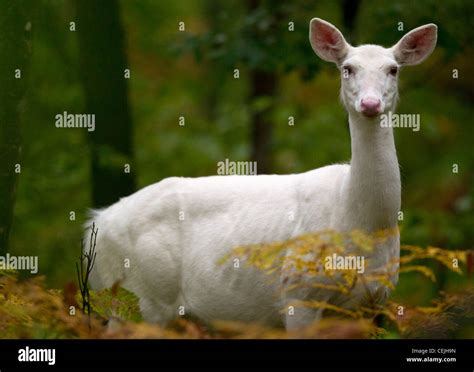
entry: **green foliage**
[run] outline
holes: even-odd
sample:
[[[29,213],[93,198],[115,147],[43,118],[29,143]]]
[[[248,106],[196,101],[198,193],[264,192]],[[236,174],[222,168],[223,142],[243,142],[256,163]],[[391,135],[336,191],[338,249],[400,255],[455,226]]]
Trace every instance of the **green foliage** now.
[[[307,3],[287,3],[276,1],[260,1],[255,8],[247,8],[233,4],[232,8],[227,8],[221,5],[212,16],[213,27],[205,32],[186,34],[184,40],[176,43],[175,49],[176,53],[192,52],[198,63],[205,59],[226,70],[230,71],[239,66],[271,72],[287,72],[297,70],[301,72],[303,77],[310,80],[315,74],[319,66],[311,49],[308,48],[307,15],[312,7]]]
[[[116,283],[111,288],[91,293],[92,315],[88,317],[78,310],[71,313],[71,308],[76,309],[82,297],[74,285],[65,287],[64,291],[45,289],[42,277],[19,282],[16,271],[0,271],[0,330],[2,337],[11,338],[193,338],[284,338],[289,337],[322,338],[425,338],[453,337],[474,317],[474,288],[472,284],[456,291],[442,292],[429,306],[411,305],[394,301],[380,302],[376,295],[366,289],[373,281],[393,288],[392,279],[394,272],[401,274],[412,271],[418,272],[435,281],[433,271],[419,260],[436,260],[459,275],[464,275],[469,266],[468,257],[474,253],[466,251],[452,251],[433,247],[401,246],[405,253],[398,262],[392,262],[375,273],[359,274],[355,269],[339,273],[319,267],[318,263],[322,257],[335,253],[353,254],[363,252],[369,259],[374,248],[393,236],[394,231],[388,230],[369,235],[358,231],[345,234],[329,231],[318,234],[308,234],[283,242],[237,247],[232,254],[223,258],[220,264],[226,264],[230,258],[240,257],[247,265],[257,268],[270,275],[274,273],[277,267],[282,267],[289,278],[313,278],[309,281],[301,280],[283,290],[295,290],[303,283],[310,283],[320,290],[335,293],[339,300],[345,296],[349,305],[352,298],[358,297],[356,284],[362,284],[367,291],[365,301],[349,306],[334,305],[329,301],[304,300],[291,304],[297,307],[317,308],[326,311],[324,319],[296,332],[286,334],[282,329],[266,328],[260,325],[218,321],[205,325],[191,319],[179,319],[165,329],[144,323],[140,313],[137,297]],[[383,328],[375,325],[375,318],[383,316],[384,322]],[[282,255],[284,249],[289,249],[290,254]],[[459,261],[459,266],[453,264],[455,259]]]
[[[143,320],[141,316],[138,304],[138,298],[132,293],[123,288],[115,286],[113,288],[105,289],[98,292],[92,292],[91,297],[92,307],[93,311],[101,317],[107,319],[112,317],[116,317],[126,321],[139,322]]]
[[[378,291],[371,293],[369,287],[383,289],[383,285],[394,291],[393,277],[402,274],[416,272],[436,283],[436,275],[429,265],[430,260],[442,264],[446,269],[466,278],[472,270],[474,251],[460,250],[448,250],[435,247],[424,248],[411,245],[401,245],[401,259],[387,262],[386,266],[378,268],[373,272],[360,273],[356,270],[334,270],[325,266],[325,258],[334,254],[347,256],[361,255],[366,258],[365,266],[370,265],[371,256],[374,250],[396,234],[398,229],[381,231],[371,234],[355,231],[344,234],[329,230],[313,234],[306,234],[287,241],[238,247],[220,260],[219,264],[228,264],[229,260],[237,258],[246,265],[260,270],[272,277],[276,270],[283,268],[278,277],[285,276],[285,282],[294,283],[281,288],[282,291],[293,291],[302,288],[315,288],[327,294],[328,301],[307,300],[294,302],[292,306],[322,309],[326,315],[341,316],[358,320],[372,321],[379,316],[383,316],[387,320],[386,329],[373,329],[370,337],[381,337],[385,334],[396,335],[403,338],[432,337],[447,337],[459,330],[464,319],[474,319],[474,288],[471,283],[464,288],[449,293],[441,292],[430,307],[419,304],[413,306],[402,303],[380,301],[385,296]],[[361,291],[365,291],[364,301],[359,302],[353,300],[361,297]],[[332,299],[345,305],[338,306],[332,303]],[[404,280],[403,274],[400,281]]]

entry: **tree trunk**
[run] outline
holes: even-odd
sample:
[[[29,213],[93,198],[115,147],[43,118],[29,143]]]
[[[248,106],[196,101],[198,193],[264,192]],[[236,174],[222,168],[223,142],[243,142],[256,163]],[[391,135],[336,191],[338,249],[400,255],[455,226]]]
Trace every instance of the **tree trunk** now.
[[[273,132],[273,125],[270,120],[269,115],[272,109],[271,105],[261,110],[253,112],[252,117],[252,130],[251,134],[252,138],[252,149],[251,160],[257,162],[257,169],[259,174],[270,173],[272,168],[271,155],[271,144]],[[276,83],[276,77],[274,73],[257,70],[251,72],[251,102],[259,97],[269,97],[273,99],[275,93]]]
[[[252,147],[251,160],[257,162],[257,169],[259,174],[271,173],[272,166],[271,149],[270,150],[273,132],[273,125],[269,119],[269,115],[273,108],[271,103],[260,110],[252,112],[251,123],[251,139]],[[277,77],[274,72],[265,71],[258,69],[254,69],[251,73],[250,83],[251,87],[251,91],[250,102],[252,103],[260,97],[268,97],[273,101],[275,93]],[[259,0],[248,0],[248,8],[250,12],[255,12],[258,7],[262,5]],[[275,22],[282,16],[276,13]],[[277,9],[276,2],[274,8]]]
[[[26,80],[27,64],[29,60],[29,48],[27,42],[29,38],[29,30],[31,26],[31,20],[27,18],[28,2],[19,0],[1,0],[0,5],[0,117],[0,255],[5,254],[8,250],[9,237],[12,223],[19,168],[21,147],[20,136],[20,124],[21,120],[20,109],[20,104],[26,88]]]
[[[206,80],[208,88],[206,96],[204,98],[207,118],[210,123],[216,123],[217,115],[217,110],[222,92],[222,83],[228,71],[223,71],[219,65],[211,61],[206,72]],[[204,3],[204,12],[206,16],[206,21],[210,29],[214,32],[218,29],[219,26],[218,17],[224,6],[219,0],[206,0]]]
[[[346,40],[350,43],[354,44],[357,40],[354,27],[355,26],[355,22],[360,5],[360,0],[342,0],[342,6],[344,33]]]
[[[124,47],[124,34],[120,18],[120,10],[117,0],[77,0],[76,4],[77,14],[77,22],[76,29],[79,39],[81,77],[85,91],[87,114],[95,114],[95,131],[88,132],[91,149],[92,198],[94,207],[99,207],[116,202],[120,197],[130,194],[135,190],[135,184],[134,173],[132,165],[133,147],[131,114],[128,102],[128,94],[124,70],[128,68]]]

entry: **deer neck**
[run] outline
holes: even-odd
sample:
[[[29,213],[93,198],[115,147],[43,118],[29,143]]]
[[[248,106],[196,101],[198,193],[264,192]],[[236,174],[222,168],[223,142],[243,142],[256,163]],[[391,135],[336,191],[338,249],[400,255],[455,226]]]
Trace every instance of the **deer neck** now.
[[[345,191],[346,199],[344,204],[346,215],[346,229],[360,229],[371,232],[383,229],[394,228],[397,224],[397,219],[401,201],[401,194],[400,175],[394,140],[393,131],[390,126],[382,127],[379,118],[369,119],[355,113],[350,113],[349,118],[351,141],[351,164],[347,187]]]

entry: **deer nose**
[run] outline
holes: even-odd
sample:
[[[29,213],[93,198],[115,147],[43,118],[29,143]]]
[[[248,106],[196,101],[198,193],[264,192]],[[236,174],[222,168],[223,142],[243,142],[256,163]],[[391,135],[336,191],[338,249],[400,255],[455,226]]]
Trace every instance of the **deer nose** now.
[[[369,97],[367,98],[363,98],[361,101],[361,110],[364,115],[371,117],[375,116],[380,113],[381,102],[380,99]]]

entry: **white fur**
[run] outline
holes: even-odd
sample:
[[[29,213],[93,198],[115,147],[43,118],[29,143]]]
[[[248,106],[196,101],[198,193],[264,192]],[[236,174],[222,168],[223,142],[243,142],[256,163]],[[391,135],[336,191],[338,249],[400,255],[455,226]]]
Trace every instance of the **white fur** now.
[[[346,63],[353,67],[353,74],[342,81],[341,97],[349,114],[352,154],[351,164],[331,165],[301,174],[246,176],[216,176],[197,178],[168,178],[145,188],[97,213],[91,218],[98,226],[97,260],[91,279],[95,288],[108,287],[118,280],[123,280],[123,286],[139,295],[142,312],[146,320],[163,324],[177,316],[179,307],[205,321],[220,319],[263,322],[274,325],[283,321],[289,330],[306,325],[321,316],[321,311],[297,308],[294,316],[282,316],[280,311],[294,300],[311,299],[353,306],[363,301],[364,289],[357,285],[349,299],[327,291],[305,289],[283,292],[278,289],[281,283],[292,284],[283,270],[275,274],[274,281],[255,269],[247,267],[234,268],[232,262],[222,265],[216,263],[235,247],[248,244],[286,240],[304,233],[330,229],[343,232],[358,229],[370,232],[380,229],[396,227],[401,195],[399,171],[392,129],[380,127],[376,118],[365,117],[360,111],[360,102],[367,94],[381,100],[384,113],[395,108],[397,97],[397,76],[392,76],[387,69],[402,64],[402,59],[412,55],[417,35],[411,35],[409,44],[401,42],[391,49],[370,45],[350,47],[335,26],[316,18],[311,21],[310,38],[313,49],[322,58],[336,63],[343,73]],[[376,249],[365,273],[383,268],[388,261],[399,257],[399,239],[398,235]],[[372,285],[368,290],[384,299],[389,292],[383,286]],[[425,59],[435,45],[429,43],[423,50],[416,50],[419,60]],[[434,24],[417,28],[426,34],[426,28],[432,31]],[[130,268],[123,267],[126,259],[130,260]],[[417,58],[410,58],[411,65]],[[291,212],[295,219],[288,219]],[[396,284],[396,274],[392,279]]]

